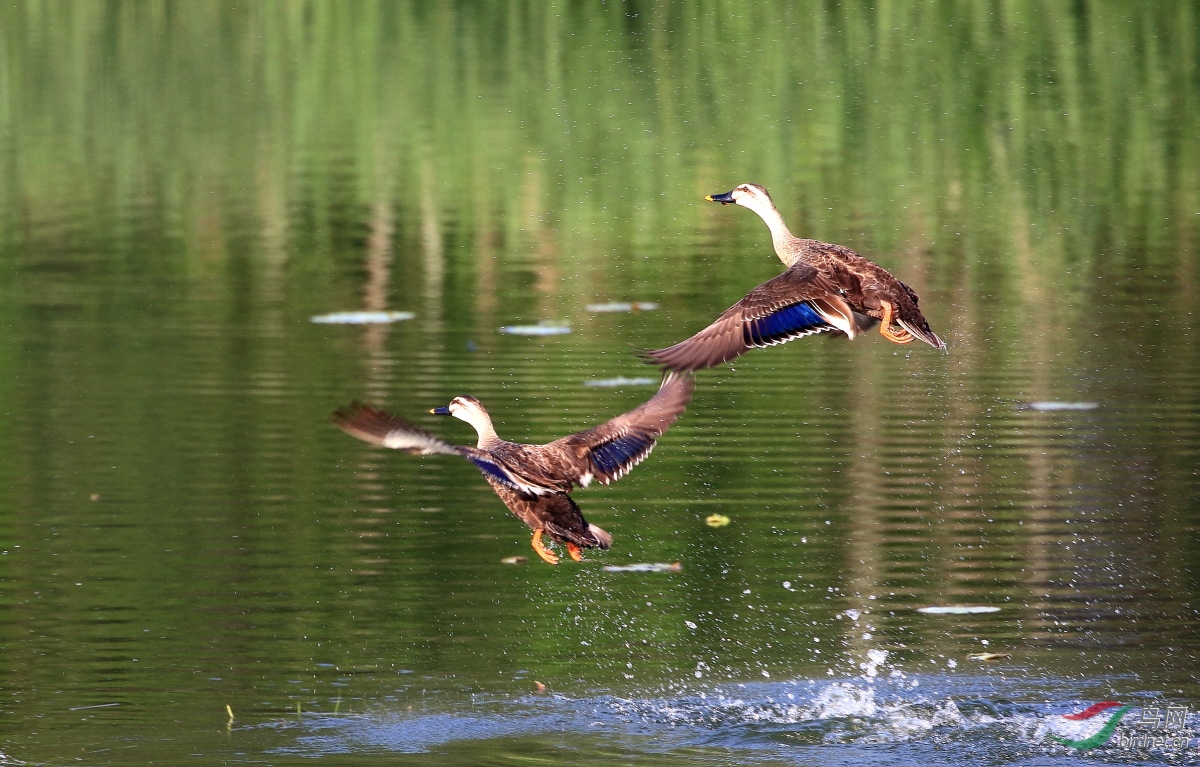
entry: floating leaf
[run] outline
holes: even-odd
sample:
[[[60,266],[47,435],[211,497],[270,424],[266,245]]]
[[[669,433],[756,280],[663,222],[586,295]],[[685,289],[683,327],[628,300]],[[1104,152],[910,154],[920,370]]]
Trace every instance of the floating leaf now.
[[[658,379],[650,377],[630,377],[618,376],[618,377],[606,379],[594,379],[583,382],[585,387],[606,388],[613,388],[639,386],[647,386],[659,383]]]
[[[917,612],[928,614],[974,614],[998,612],[1001,608],[992,606],[932,606],[928,607],[919,608]]]
[[[565,324],[546,321],[533,325],[518,325],[506,326],[499,328],[499,332],[512,335],[543,336],[566,334],[571,332],[570,326]]]
[[[1037,401],[1018,405],[1017,404],[1016,409],[1021,410],[1030,410],[1042,412],[1057,411],[1078,411],[1095,409],[1099,407],[1099,403],[1095,402],[1070,402],[1048,401]]]
[[[640,563],[625,565],[612,565],[604,566],[603,570],[611,572],[645,572],[649,573],[660,572],[674,572],[679,571],[683,568],[680,562],[670,564],[664,563]]]
[[[384,324],[413,319],[416,313],[403,311],[346,311],[314,316],[310,318],[310,322],[322,324]]]
[[[714,513],[705,518],[705,522],[708,526],[716,528],[725,526],[730,524],[731,520],[729,517],[721,514]]]
[[[589,304],[586,308],[589,312],[598,313],[610,313],[650,311],[658,309],[658,304],[653,302],[638,302],[614,302],[599,304]]]

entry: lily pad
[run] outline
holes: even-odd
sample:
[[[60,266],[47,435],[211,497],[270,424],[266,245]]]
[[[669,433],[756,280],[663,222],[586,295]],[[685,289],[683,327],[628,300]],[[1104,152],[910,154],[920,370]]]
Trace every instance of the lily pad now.
[[[545,336],[565,334],[569,334],[571,331],[570,325],[560,323],[548,322],[542,322],[532,325],[517,325],[505,326],[498,329],[500,333],[513,335],[536,336]]]
[[[603,570],[610,572],[641,572],[645,573],[666,572],[676,572],[682,569],[681,563],[677,562],[675,563],[638,563],[626,565],[612,565],[604,566]]]
[[[659,304],[652,302],[613,302],[598,304],[590,304],[585,307],[589,312],[598,313],[609,313],[632,312],[650,311],[658,309]]]
[[[654,385],[658,383],[658,379],[650,377],[631,377],[617,376],[619,377],[604,379],[592,379],[584,382],[584,387],[601,388],[613,388]]]
[[[928,614],[955,614],[953,615],[992,613],[1000,611],[1000,607],[988,606],[932,606],[926,607],[918,608],[917,612]]]
[[[413,319],[416,313],[404,311],[343,311],[310,317],[311,322],[321,324],[384,324]]]

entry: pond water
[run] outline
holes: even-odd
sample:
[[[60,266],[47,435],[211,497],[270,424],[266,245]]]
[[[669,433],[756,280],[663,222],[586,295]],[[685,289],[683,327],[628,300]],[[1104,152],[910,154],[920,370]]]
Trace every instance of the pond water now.
[[[697,9],[688,4],[62,3],[30,1],[0,6],[0,414],[0,764],[527,764],[926,764],[1187,763],[1200,759],[1200,542],[1200,358],[1196,311],[1200,173],[1194,4],[763,4]],[[649,398],[658,378],[633,352],[679,341],[781,268],[754,214],[702,201],[747,180],[768,186],[795,232],[856,248],[911,284],[949,352],[892,345],[878,336],[802,339],[700,374],[692,407],[627,478],[575,493],[586,516],[613,534],[614,548],[551,568],[531,556],[529,537],[467,461],[378,450],[338,432],[328,414],[355,398],[375,402],[456,443],[474,442],[470,426],[426,414],[461,393],[480,397],[506,439],[539,443],[597,424]],[[570,332],[522,336],[499,329],[540,324]],[[341,312],[394,312],[363,325]],[[1065,719],[1107,699],[1123,706]]]

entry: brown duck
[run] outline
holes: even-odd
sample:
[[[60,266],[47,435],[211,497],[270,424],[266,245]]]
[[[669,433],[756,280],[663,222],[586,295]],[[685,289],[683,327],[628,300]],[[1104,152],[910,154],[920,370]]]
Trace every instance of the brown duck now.
[[[429,411],[434,414],[451,415],[472,425],[478,434],[477,447],[452,445],[394,415],[357,402],[332,414],[333,423],[348,433],[366,442],[415,454],[459,455],[474,463],[509,510],[533,530],[532,547],[544,561],[556,565],[560,558],[544,546],[542,536],[565,546],[572,559],[580,562],[582,548],[609,549],[612,539],[608,532],[587,522],[569,494],[576,486],[585,487],[594,480],[604,485],[620,478],[651,453],[656,439],[685,411],[694,390],[694,377],[686,373],[667,373],[655,395],[640,406],[601,425],[540,446],[506,442],[498,437],[488,414],[477,398],[458,395],[446,406]]]
[[[915,338],[943,350],[946,345],[930,328],[918,307],[918,296],[912,289],[878,265],[843,246],[792,236],[766,189],[756,184],[743,184],[728,193],[706,196],[708,201],[741,205],[757,213],[769,227],[776,253],[787,268],[782,274],[760,285],[718,317],[711,325],[685,340],[668,348],[641,352],[644,359],[677,371],[691,371],[727,362],[753,348],[769,346],[823,331],[840,331],[852,339],[878,321],[883,337],[897,344],[908,344]]]

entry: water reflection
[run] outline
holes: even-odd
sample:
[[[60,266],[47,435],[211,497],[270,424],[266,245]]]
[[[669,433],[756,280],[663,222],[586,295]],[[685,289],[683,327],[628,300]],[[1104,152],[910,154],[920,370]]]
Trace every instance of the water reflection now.
[[[898,759],[930,761],[938,750],[1019,764],[1064,754],[1033,743],[1034,720],[1083,700],[1174,697],[1195,703],[1196,459],[1200,421],[1195,305],[1197,139],[1192,4],[1048,5],[717,6],[511,3],[480,7],[388,3],[28,3],[0,6],[0,158],[0,314],[4,429],[0,430],[0,639],[5,699],[0,761],[176,762],[195,754],[229,760],[438,746],[445,763],[473,763],[489,748],[591,763],[761,756],[764,763],[874,758],[883,739],[906,737]],[[589,515],[623,544],[572,569],[501,565],[528,545],[471,467],[353,450],[326,419],[332,407],[360,396],[405,413],[470,393],[489,403],[502,434],[541,443],[636,406],[649,390],[586,384],[647,374],[631,352],[689,334],[777,270],[757,221],[723,214],[701,198],[744,177],[767,184],[796,232],[864,251],[914,286],[952,354],[895,348],[873,335],[848,343],[809,338],[701,374],[693,405],[634,476],[590,492]],[[312,324],[311,316],[354,310],[414,312],[412,321],[370,326]],[[880,651],[901,679],[882,696],[862,676]],[[569,322],[566,336],[506,336],[499,326]],[[926,615],[917,608],[958,603],[1000,607],[987,615]],[[680,562],[678,572],[609,572],[605,565]],[[589,304],[654,302],[656,311],[597,314]],[[417,737],[449,723],[465,732],[462,743]],[[1029,409],[1037,402],[1096,403],[1088,410]],[[1010,656],[985,668],[966,657],[983,650]],[[562,721],[588,753],[561,748]],[[554,696],[528,699],[535,679]]]

